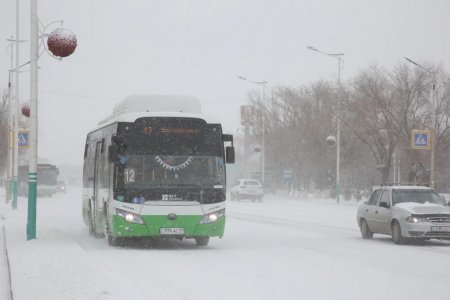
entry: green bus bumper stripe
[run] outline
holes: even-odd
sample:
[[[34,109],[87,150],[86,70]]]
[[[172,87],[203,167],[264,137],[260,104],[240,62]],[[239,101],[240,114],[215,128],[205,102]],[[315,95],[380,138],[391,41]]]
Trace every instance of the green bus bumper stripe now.
[[[129,223],[124,218],[114,215],[112,221],[113,235],[120,237],[161,237],[160,228],[184,228],[184,237],[205,236],[223,236],[225,225],[225,217],[220,217],[216,222],[207,224],[199,224],[199,223],[203,216],[178,216],[176,220],[171,220],[167,219],[167,216],[142,216],[146,225]]]

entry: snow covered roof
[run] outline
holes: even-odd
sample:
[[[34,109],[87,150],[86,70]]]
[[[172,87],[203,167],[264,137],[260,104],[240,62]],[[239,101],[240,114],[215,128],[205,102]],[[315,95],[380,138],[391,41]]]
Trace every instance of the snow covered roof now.
[[[395,186],[391,187],[394,189],[403,190],[429,190],[432,188],[425,186],[410,186],[404,185],[406,186]]]
[[[201,106],[200,101],[196,98],[191,96],[169,95],[130,95],[115,106],[113,110],[113,115],[117,115],[132,112],[176,112],[197,113],[201,113]]]
[[[92,130],[93,131],[116,122],[135,122],[136,119],[146,117],[168,117],[191,118],[197,118],[205,120],[208,124],[216,124],[220,123],[217,119],[206,115],[202,114],[200,101],[196,98],[191,96],[169,95],[139,95],[131,95],[114,106],[112,114],[99,122],[97,127]]]

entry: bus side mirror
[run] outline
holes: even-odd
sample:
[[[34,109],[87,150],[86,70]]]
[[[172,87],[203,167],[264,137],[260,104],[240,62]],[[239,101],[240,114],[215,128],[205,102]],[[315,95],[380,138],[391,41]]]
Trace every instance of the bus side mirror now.
[[[226,163],[231,164],[235,163],[235,151],[233,146],[227,146],[226,149]]]
[[[116,144],[111,144],[113,145],[109,145],[108,150],[108,158],[109,162],[116,162],[118,159],[118,148]]]

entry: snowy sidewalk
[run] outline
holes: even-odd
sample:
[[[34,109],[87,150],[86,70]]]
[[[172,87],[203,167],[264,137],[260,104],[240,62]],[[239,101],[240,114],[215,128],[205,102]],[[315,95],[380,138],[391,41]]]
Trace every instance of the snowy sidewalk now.
[[[74,237],[68,235],[58,227],[64,227],[65,217],[64,212],[52,210],[52,202],[62,200],[55,197],[51,198],[38,198],[37,238],[27,242],[26,229],[27,215],[26,198],[19,198],[19,208],[15,210],[3,203],[0,212],[4,217],[0,222],[0,231],[4,225],[6,236],[6,242],[10,266],[12,295],[14,300],[27,300],[34,299],[38,300],[85,299],[128,299],[131,295],[131,299],[141,299],[139,295],[134,295],[131,288],[125,288],[119,274],[113,274],[96,263]],[[9,288],[8,283],[8,278],[0,273],[0,299],[10,299],[8,295]],[[4,262],[2,261],[0,266],[4,269]]]
[[[9,267],[8,261],[7,248],[6,249],[4,230],[2,216],[0,212],[0,299],[11,300],[11,295]]]

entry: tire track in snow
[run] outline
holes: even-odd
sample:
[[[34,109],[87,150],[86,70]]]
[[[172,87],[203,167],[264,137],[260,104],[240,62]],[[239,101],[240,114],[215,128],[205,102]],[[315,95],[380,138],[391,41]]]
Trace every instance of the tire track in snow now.
[[[306,230],[310,231],[319,232],[329,233],[333,232],[346,233],[355,233],[355,229],[353,229],[346,227],[332,225],[328,225],[321,223],[295,220],[291,219],[283,219],[274,217],[253,215],[249,214],[241,213],[233,213],[226,216],[230,218],[243,221],[255,222],[258,223],[275,225],[280,226],[291,226],[288,228],[293,229]]]
[[[405,265],[401,262],[386,264],[382,258],[372,255],[373,251],[391,251],[392,248],[399,250],[397,245],[389,244],[387,245],[376,240],[360,240],[362,247],[368,251],[349,251],[348,247],[342,239],[354,238],[357,233],[359,237],[359,230],[333,225],[328,225],[323,223],[303,221],[258,215],[254,215],[243,213],[233,213],[227,215],[228,218],[255,223],[268,226],[273,225],[287,227],[292,230],[299,230],[316,233],[323,233],[331,235],[335,233],[340,234],[342,237],[336,236],[332,237],[334,242],[326,247],[319,241],[312,239],[305,241],[295,241],[294,244],[304,250],[322,254],[331,257],[339,257],[340,259],[357,262],[361,265],[369,266],[376,269],[383,270],[388,270],[393,273],[397,273],[401,274],[401,270]],[[435,245],[414,247],[414,245],[404,245],[405,252],[416,251],[423,252],[432,252],[447,256],[450,255],[450,248],[446,249],[442,249]],[[421,276],[420,271],[412,271],[419,277]],[[432,275],[433,278],[440,279],[439,275]]]

